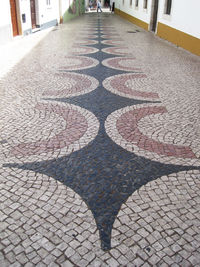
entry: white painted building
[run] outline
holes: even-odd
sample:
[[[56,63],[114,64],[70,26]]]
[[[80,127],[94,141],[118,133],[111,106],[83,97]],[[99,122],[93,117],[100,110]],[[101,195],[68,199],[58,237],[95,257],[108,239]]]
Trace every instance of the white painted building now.
[[[56,25],[62,21],[62,16],[64,15],[70,4],[70,0],[1,0],[0,3],[0,44],[4,44],[13,39],[13,37],[20,35],[26,35],[38,30],[40,30],[52,26]]]
[[[0,44],[3,44],[11,40],[12,34],[12,26],[10,12],[10,4],[8,0],[1,0],[0,13]]]
[[[157,35],[161,37],[198,55],[200,55],[200,14],[199,16],[200,8],[200,0],[132,0],[115,0],[115,13],[116,13],[139,26],[145,29],[153,32]]]
[[[57,0],[46,0],[40,1],[42,0],[36,0],[35,3],[35,7],[36,15],[35,13],[36,21],[36,27],[45,28],[52,26],[53,26],[59,23],[59,16],[60,18],[59,11],[59,1]]]

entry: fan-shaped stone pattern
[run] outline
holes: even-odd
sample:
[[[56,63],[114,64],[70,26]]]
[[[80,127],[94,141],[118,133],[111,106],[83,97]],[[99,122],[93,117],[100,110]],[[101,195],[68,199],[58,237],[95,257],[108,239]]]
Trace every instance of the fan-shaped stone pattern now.
[[[22,120],[29,122],[20,129],[20,134],[18,141],[14,140],[12,142],[12,131],[17,129],[20,122],[20,116],[14,120],[13,117],[13,124],[9,124],[4,130],[2,134],[5,134],[9,140],[2,148],[2,153],[6,153],[7,157],[6,162],[19,162],[21,158],[22,160],[31,162],[52,159],[66,155],[78,150],[85,146],[95,138],[98,132],[99,127],[99,123],[95,116],[90,112],[75,105],[44,101],[36,105],[34,112],[26,110],[27,118]],[[58,123],[59,127],[55,127]],[[48,122],[50,118],[51,123]]]
[[[96,29],[85,27],[87,28],[83,28],[78,34],[79,38],[80,36],[89,35],[98,35],[98,29]]]
[[[151,159],[157,161],[164,163],[186,165],[199,166],[200,162],[190,147],[176,144],[177,145],[172,144],[162,143],[143,134],[141,129],[138,126],[138,124],[142,118],[149,116],[160,114],[160,116],[167,112],[166,108],[159,104],[142,104],[144,105],[139,105],[127,107],[116,111],[109,115],[105,122],[105,126],[107,134],[109,135],[111,139],[124,148],[129,151],[137,154]]]
[[[84,220],[76,220],[76,216],[84,217],[75,203],[80,202],[84,209],[81,198],[73,197],[68,201],[68,193],[59,199],[63,192],[60,186],[58,191],[52,189],[53,183],[49,192],[40,191],[43,202],[38,202],[35,194],[41,185],[46,189],[48,176],[54,168],[56,173],[53,179],[59,179],[62,167],[67,173],[59,180],[63,181],[68,178],[68,171],[76,169],[80,162],[91,156],[91,163],[95,159],[95,164],[88,165],[94,170],[94,176],[88,178],[89,183],[83,181],[80,176],[76,186],[81,190],[97,178],[96,189],[101,184],[106,185],[106,179],[112,181],[109,188],[115,190],[121,175],[122,187],[117,187],[116,200],[113,205],[125,194],[124,185],[129,185],[126,180],[128,171],[134,175],[129,180],[134,183],[138,176],[143,184],[148,178],[153,179],[163,174],[192,168],[186,167],[162,165],[127,152],[114,144],[105,134],[103,127],[104,117],[110,112],[133,104],[133,99],[127,99],[110,94],[101,88],[98,89],[106,95],[97,103],[106,108],[100,117],[102,122],[99,143],[91,146],[88,155],[85,149],[65,157],[55,160],[58,164],[51,164],[55,161],[18,164],[23,168],[32,168],[35,172],[18,171],[11,166],[7,169],[1,167],[0,176],[0,183],[2,187],[0,198],[1,207],[0,216],[3,221],[0,226],[1,230],[1,245],[0,260],[6,266],[72,266],[147,266],[168,265],[199,266],[199,233],[195,228],[199,229],[198,206],[194,203],[199,203],[198,194],[193,189],[199,190],[199,186],[194,181],[199,179],[198,172],[191,172],[186,186],[182,179],[181,175],[176,176],[177,179],[168,181],[164,175],[163,184],[152,193],[147,201],[142,202],[151,190],[147,189],[144,195],[140,193],[142,200],[136,193],[136,198],[132,202],[139,204],[133,208],[128,199],[128,207],[125,211],[126,215],[130,216],[131,230],[125,216],[120,213],[120,220],[115,221],[121,225],[114,227],[112,244],[113,248],[107,253],[101,251],[97,235],[87,231],[93,228],[92,223],[84,225]],[[178,144],[187,145],[194,140],[198,151],[199,142],[198,133],[191,134],[198,128],[198,103],[194,101],[198,97],[196,78],[191,72],[198,60],[179,51],[178,55],[174,49],[166,46],[164,50],[162,44],[158,44],[143,34],[133,37],[134,41],[132,48],[133,53],[138,56],[142,65],[151,71],[147,72],[150,77],[155,74],[159,87],[159,93],[163,102],[170,113],[152,114],[141,119],[137,125],[143,135],[165,143],[168,139],[170,144]],[[0,145],[7,146],[12,139],[14,145],[21,142],[26,131],[21,130],[28,125],[30,129],[29,118],[34,118],[38,114],[40,121],[35,120],[35,124],[44,131],[40,135],[44,141],[50,133],[55,134],[65,128],[65,121],[62,117],[56,114],[35,109],[33,103],[42,94],[34,94],[35,90],[44,79],[48,80],[49,70],[54,72],[60,60],[59,66],[64,65],[62,60],[66,54],[66,44],[69,40],[66,29],[60,39],[50,37],[46,43],[51,43],[49,50],[47,45],[38,51],[38,47],[24,66],[20,63],[12,74],[13,78],[12,82],[7,81],[5,100],[6,114],[1,115],[1,124],[12,124],[10,111],[21,112],[21,116],[28,117],[17,126],[13,120],[13,130],[9,136],[4,132]],[[185,206],[178,206],[174,209],[173,205],[179,195],[179,187],[182,183],[188,190],[182,192],[181,204]],[[95,98],[90,98],[91,94],[96,96],[97,90],[89,95],[74,99],[80,104],[85,104],[84,97],[91,100],[88,105],[94,106]],[[107,25],[102,21],[102,14],[96,18],[90,19],[91,29],[96,29],[96,25]],[[97,173],[98,156],[102,155],[102,171],[107,164],[106,176],[101,175],[104,171]],[[161,231],[159,226],[162,222],[163,217],[168,218],[166,228],[175,232]],[[178,131],[177,124],[181,124],[182,128],[186,128],[187,143],[182,136],[182,132]],[[34,231],[45,234],[45,238],[39,236],[38,242],[29,242],[38,237],[32,237]],[[28,184],[32,179],[38,177],[39,167],[44,174],[34,183]],[[173,181],[176,188],[172,194],[164,183],[171,185]],[[108,205],[104,218],[109,208],[111,195],[107,195],[104,203]],[[66,209],[60,213],[66,200],[67,208],[72,205],[73,213]],[[188,222],[184,234],[179,227],[184,221]],[[90,57],[102,59],[109,56],[101,53]],[[157,133],[152,122],[156,120],[160,121],[162,117],[162,122],[157,124]],[[48,128],[39,122],[44,121],[43,116],[48,120]],[[153,223],[149,219],[148,214],[144,213],[149,209],[153,218]],[[104,152],[100,154],[103,142],[108,145]],[[148,40],[152,43],[154,48],[150,54]],[[162,201],[166,192],[169,197],[163,205]],[[86,73],[92,75],[98,69],[91,69]],[[36,126],[33,135],[36,141],[38,132]],[[95,203],[94,213],[100,211],[99,206]],[[18,187],[14,186],[15,177],[19,178]],[[181,220],[177,220],[179,212],[185,215]],[[84,170],[84,164],[79,173],[75,171],[75,178]],[[76,164],[70,165],[72,158],[77,159]],[[165,74],[165,78],[159,78],[160,71]],[[59,40],[64,44],[60,47],[56,46]],[[41,56],[37,63],[33,62],[38,55]],[[126,26],[120,24],[115,27],[120,31],[121,26]],[[143,228],[151,234],[147,237]],[[158,240],[159,232],[162,236],[162,241]],[[75,156],[83,151],[81,158]],[[27,112],[29,107],[33,107],[32,112]],[[167,60],[166,64],[155,64]],[[190,114],[187,121],[184,114]],[[172,137],[171,132],[176,135],[176,140]],[[177,119],[171,120],[172,113]],[[120,158],[124,158],[124,166],[121,162]],[[105,194],[114,192],[105,190]],[[170,214],[169,210],[173,212],[176,217]],[[94,112],[100,107],[92,108]],[[133,216],[137,208],[137,216]],[[185,73],[179,70],[185,68]],[[129,82],[128,88],[134,82]],[[171,122],[175,123],[177,128],[173,126]],[[17,201],[22,196],[22,202]],[[163,210],[158,210],[160,204]],[[74,31],[81,28],[76,26]],[[1,162],[5,161],[4,154]],[[86,212],[89,219],[91,214]],[[114,74],[114,70],[107,70]],[[170,114],[168,121],[166,114]],[[113,102],[118,102],[114,107]],[[53,130],[50,123],[54,124]],[[45,54],[46,60],[42,60]],[[152,207],[147,206],[150,202]],[[155,208],[152,213],[151,207]],[[66,216],[70,215],[69,221]],[[145,240],[150,241],[147,245]],[[170,126],[170,131],[166,131]],[[144,219],[146,223],[144,228]],[[58,238],[62,239],[61,243]]]
[[[67,56],[69,57],[65,57],[65,65],[60,67],[59,70],[67,71],[74,70],[79,70],[91,68],[97,66],[99,63],[99,61],[95,59],[89,58],[91,57],[81,56]]]
[[[143,186],[129,197],[125,204],[123,204],[114,224],[112,233],[113,239],[113,245],[119,245],[123,250],[125,257],[131,259],[131,264],[137,267],[139,262],[141,266],[168,266],[175,263],[179,266],[197,266],[199,262],[199,254],[197,251],[199,247],[199,237],[200,231],[199,224],[200,212],[199,207],[200,173],[198,169],[193,171],[181,172],[162,177]]]
[[[75,45],[93,45],[98,43],[98,41],[96,40],[83,39],[81,40],[76,41],[78,42],[74,42]]]
[[[114,46],[123,46],[124,44],[124,42],[120,40],[114,40],[110,39],[112,40],[105,40],[101,41],[102,44]]]
[[[141,72],[141,70],[142,69],[138,68],[135,58],[131,57],[116,57],[114,58],[109,58],[102,61],[102,64],[107,67],[110,68],[111,68],[124,71],[130,71]]]
[[[86,39],[94,39],[98,38],[98,35],[97,34],[83,33],[81,34],[81,38]]]
[[[49,77],[47,81],[42,83],[41,86],[44,91],[42,95],[43,95],[43,97],[53,98],[62,97],[69,97],[81,95],[87,93],[88,93],[94,90],[98,87],[99,83],[95,78],[87,75],[79,74],[71,72],[64,72],[62,73],[58,73]]]
[[[111,92],[121,96],[135,99],[156,100],[160,99],[159,98],[158,94],[150,91],[153,87],[152,81],[148,79],[146,75],[144,74],[139,74],[132,73],[128,74],[125,74],[117,75],[109,77],[103,81],[103,85],[107,90],[112,91]],[[146,92],[147,89],[150,92]]]
[[[106,30],[113,31],[114,30],[115,32],[115,27],[111,26],[102,25],[98,28],[101,30]]]
[[[130,56],[131,54],[128,48],[126,47],[107,47],[109,48],[104,48],[103,47],[102,52],[109,54],[124,56]]]
[[[104,34],[100,36],[102,37],[100,38],[106,39],[110,39],[116,41],[122,41],[122,37],[121,39],[118,35],[114,35]]]
[[[81,46],[73,46],[70,52],[71,52],[72,55],[78,55],[91,54],[96,53],[100,50],[98,49],[93,47]]]

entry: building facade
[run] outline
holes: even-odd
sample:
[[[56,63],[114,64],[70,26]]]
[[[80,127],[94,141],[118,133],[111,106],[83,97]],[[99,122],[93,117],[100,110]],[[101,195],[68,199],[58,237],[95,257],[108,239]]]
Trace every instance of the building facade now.
[[[40,30],[56,25],[81,14],[85,11],[84,0],[1,0],[0,7],[0,45],[6,43],[10,41],[15,37],[21,35],[26,35],[34,32]]]
[[[123,17],[146,30],[154,32],[158,36],[186,49],[195,54],[200,55],[200,18],[199,14],[200,6],[200,1],[196,0],[129,0],[115,0],[115,13]]]

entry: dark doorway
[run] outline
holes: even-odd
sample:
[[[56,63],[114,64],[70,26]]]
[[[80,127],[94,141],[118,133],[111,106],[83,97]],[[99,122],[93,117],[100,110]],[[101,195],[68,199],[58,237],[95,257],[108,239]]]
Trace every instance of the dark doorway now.
[[[153,0],[152,3],[151,19],[151,21],[150,30],[154,32],[156,31],[157,24],[157,20],[158,8],[159,0]]]
[[[19,35],[19,33],[17,19],[16,3],[16,0],[10,0],[11,17],[12,24],[13,36],[15,36]]]
[[[36,17],[35,4],[35,0],[30,0],[31,10],[31,15],[32,29],[36,28]]]

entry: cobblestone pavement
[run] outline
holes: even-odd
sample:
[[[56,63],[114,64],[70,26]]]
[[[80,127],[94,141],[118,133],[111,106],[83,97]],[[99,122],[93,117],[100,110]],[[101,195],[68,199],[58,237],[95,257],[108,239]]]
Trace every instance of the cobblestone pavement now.
[[[89,13],[64,25],[55,28],[6,76],[0,80],[1,92],[0,111],[0,219],[0,266],[61,266],[65,267],[78,266],[199,266],[200,257],[200,141],[199,115],[200,81],[200,58],[174,46],[114,15]]]

